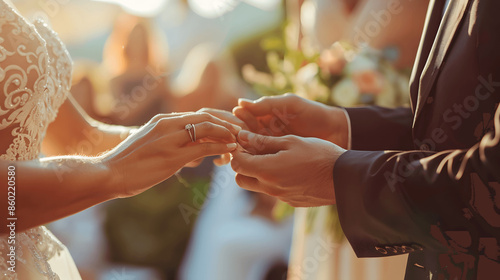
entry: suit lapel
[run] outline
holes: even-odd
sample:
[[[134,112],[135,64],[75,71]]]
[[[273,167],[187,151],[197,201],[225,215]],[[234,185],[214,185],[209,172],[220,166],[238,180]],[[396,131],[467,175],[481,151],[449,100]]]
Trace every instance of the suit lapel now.
[[[433,44],[420,78],[419,93],[417,99],[417,104],[415,112],[414,124],[420,113],[439,73],[440,68],[452,42],[457,30],[463,18],[469,0],[451,0],[439,27]]]
[[[417,103],[417,99],[423,67],[424,67],[436,36],[442,17],[444,6],[444,2],[439,0],[430,0],[424,27],[415,61],[410,79],[411,107],[414,113],[415,113]]]

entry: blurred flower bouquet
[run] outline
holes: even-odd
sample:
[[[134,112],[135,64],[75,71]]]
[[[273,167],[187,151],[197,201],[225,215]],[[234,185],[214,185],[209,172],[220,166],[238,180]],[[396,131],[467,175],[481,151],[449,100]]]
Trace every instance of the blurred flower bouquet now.
[[[254,87],[255,91],[261,95],[278,95],[290,92],[305,98],[330,105],[346,107],[369,105],[377,105],[385,107],[405,106],[409,101],[409,70],[398,70],[393,67],[393,61],[398,57],[397,49],[388,49],[379,51],[366,46],[355,47],[345,42],[337,42],[328,49],[319,52],[308,46],[307,41],[303,39],[301,50],[291,47],[287,40],[277,37],[267,37],[260,43],[266,54],[268,72],[258,71],[252,64],[243,65],[242,74],[245,80]],[[334,237],[338,242],[342,241],[343,237],[335,205],[330,207],[329,215],[318,215],[319,208],[310,208],[307,212],[307,232],[311,231],[317,216],[321,216],[333,231]],[[280,203],[275,209],[276,218],[282,218],[292,212],[293,208],[284,203]],[[285,28],[285,39],[287,32]]]
[[[277,95],[291,92],[305,98],[331,105],[346,107],[365,105],[377,105],[387,107],[397,107],[408,103],[408,97],[409,71],[399,71],[393,67],[391,62],[398,52],[390,48],[382,51],[375,50],[367,46],[355,47],[345,42],[334,43],[330,48],[319,53],[309,50],[290,50],[280,51],[278,42],[269,39],[262,44],[267,51],[267,65],[270,72],[264,72],[256,70],[253,65],[248,64],[243,67],[242,72],[244,79],[253,86],[257,93],[264,95]]]

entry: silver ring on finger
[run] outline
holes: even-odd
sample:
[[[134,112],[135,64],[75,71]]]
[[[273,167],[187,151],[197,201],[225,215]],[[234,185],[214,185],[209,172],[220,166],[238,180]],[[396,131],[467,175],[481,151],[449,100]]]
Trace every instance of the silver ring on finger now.
[[[193,124],[187,124],[185,127],[185,129],[188,133],[192,142],[196,142],[196,132],[195,125]]]

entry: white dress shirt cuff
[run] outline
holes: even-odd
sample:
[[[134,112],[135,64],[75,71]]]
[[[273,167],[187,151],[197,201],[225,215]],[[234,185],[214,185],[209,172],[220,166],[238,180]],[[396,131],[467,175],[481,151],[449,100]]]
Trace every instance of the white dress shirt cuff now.
[[[351,123],[349,115],[347,111],[343,108],[341,108],[343,111],[346,117],[348,128],[348,137],[347,150],[351,150],[351,144],[352,140],[351,135],[352,137],[351,130]]]

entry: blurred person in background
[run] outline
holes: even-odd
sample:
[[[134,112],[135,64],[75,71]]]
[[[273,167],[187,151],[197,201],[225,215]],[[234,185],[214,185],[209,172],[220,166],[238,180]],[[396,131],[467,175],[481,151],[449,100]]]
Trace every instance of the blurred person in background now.
[[[142,125],[153,116],[159,113],[195,111],[205,107],[224,109],[230,109],[235,105],[242,89],[234,79],[238,77],[233,74],[234,69],[229,58],[215,54],[213,48],[207,43],[201,43],[193,47],[180,67],[177,75],[173,75],[169,65],[167,44],[159,32],[153,26],[154,21],[126,14],[122,14],[116,21],[112,32],[107,41],[104,51],[102,69],[91,69],[102,72],[105,77],[112,77],[107,88],[110,93],[101,93],[98,105],[94,97],[94,106],[88,106],[90,114],[107,123],[126,125]],[[90,103],[88,96],[96,95],[94,84],[103,84],[95,74],[93,78],[85,76],[78,80],[75,90],[75,95],[81,95],[77,98],[85,105]],[[107,100],[108,105],[102,103]]]
[[[168,108],[173,106],[171,95],[167,85],[168,77],[168,49],[159,35],[153,30],[150,22],[146,19],[125,14],[118,18],[104,50],[104,65],[112,77],[109,88],[113,101],[113,105],[108,115],[104,116],[110,123],[125,125],[142,125],[155,114],[173,112]]]
[[[422,31],[429,0],[417,1],[355,0],[297,0],[301,6],[290,11],[299,23],[301,36],[306,38],[313,47],[322,50],[328,50],[333,43],[344,40],[358,45],[366,44],[376,49],[390,51],[394,64],[399,68],[412,68]]]

